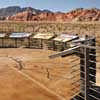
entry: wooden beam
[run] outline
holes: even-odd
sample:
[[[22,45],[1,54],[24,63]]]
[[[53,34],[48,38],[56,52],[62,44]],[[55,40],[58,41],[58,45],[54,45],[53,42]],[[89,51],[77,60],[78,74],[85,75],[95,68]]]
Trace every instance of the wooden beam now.
[[[62,56],[69,55],[76,52],[74,51],[80,47],[81,46],[75,46],[77,47],[70,48],[61,52],[51,55],[48,57],[51,59]]]

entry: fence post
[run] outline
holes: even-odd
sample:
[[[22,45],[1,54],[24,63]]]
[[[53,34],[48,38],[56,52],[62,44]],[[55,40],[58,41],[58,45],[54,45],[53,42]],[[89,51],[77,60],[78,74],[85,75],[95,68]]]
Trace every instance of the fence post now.
[[[84,69],[85,79],[84,78],[85,82],[85,85],[84,83],[85,87],[84,90],[85,88],[85,93],[84,97],[85,95],[85,100],[89,100],[89,95],[88,97],[90,84],[89,79],[89,48],[85,47],[84,48],[84,58],[85,56],[84,61],[84,67],[85,71]]]

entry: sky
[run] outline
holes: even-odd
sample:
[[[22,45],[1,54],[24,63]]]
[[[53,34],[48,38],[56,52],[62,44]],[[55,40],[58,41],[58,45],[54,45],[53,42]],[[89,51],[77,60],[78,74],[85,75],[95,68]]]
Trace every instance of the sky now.
[[[0,0],[0,8],[4,8],[10,6],[14,6],[27,7],[31,7],[39,9],[47,9],[53,11],[57,11],[66,12],[72,10],[76,8],[100,8],[100,0]]]

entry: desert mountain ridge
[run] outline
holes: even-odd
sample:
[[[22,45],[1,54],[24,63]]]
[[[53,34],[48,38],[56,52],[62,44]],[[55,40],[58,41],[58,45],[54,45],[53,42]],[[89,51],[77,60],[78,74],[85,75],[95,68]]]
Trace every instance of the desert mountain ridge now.
[[[79,8],[76,9],[65,13],[63,12],[54,12],[47,10],[43,10],[35,9],[31,7],[26,7],[22,8],[18,6],[11,6],[13,7],[1,8],[0,11],[1,20],[6,19],[6,20],[17,21],[55,21],[59,22],[57,21],[63,22],[78,21],[100,21],[100,9],[94,8],[89,9]]]
[[[18,13],[26,11],[28,9],[29,9],[34,12],[38,13],[47,12],[51,12],[51,11],[46,9],[42,10],[37,9],[30,7],[25,7],[21,8],[20,6],[11,6],[4,8],[0,8],[0,16],[7,17],[7,16],[11,16]]]

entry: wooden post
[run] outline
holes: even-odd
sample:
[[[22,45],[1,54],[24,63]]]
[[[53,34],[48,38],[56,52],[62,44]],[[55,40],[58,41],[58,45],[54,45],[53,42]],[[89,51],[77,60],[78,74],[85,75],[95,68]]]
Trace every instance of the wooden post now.
[[[4,38],[2,38],[2,47],[4,47]]]
[[[84,69],[85,79],[84,78],[85,82],[84,86],[85,84],[85,92],[84,90],[85,93],[84,98],[85,96],[85,100],[89,100],[89,94],[88,96],[89,92],[90,83],[89,76],[89,48],[85,47],[84,50],[84,58],[85,56],[84,63],[84,67],[85,71]]]
[[[43,40],[41,38],[41,50],[43,47]]]
[[[92,81],[95,85],[96,79],[95,75],[96,76],[96,62],[95,64],[96,60],[96,55],[95,57],[96,53],[96,50],[88,47],[82,47],[80,51],[81,52],[80,61],[80,68],[81,72],[80,73],[80,77],[82,81],[80,85],[81,85],[82,96],[83,95],[84,96],[84,100],[90,100],[89,93],[90,95],[90,86],[91,88],[93,84],[89,81]],[[95,46],[95,39],[92,39],[89,43],[85,43],[86,45],[90,44],[88,45]],[[90,67],[94,69],[95,69],[95,70],[91,70]],[[93,62],[90,62],[91,61]],[[91,76],[92,75],[94,76]]]
[[[15,46],[17,49],[17,38],[15,38]]]
[[[51,42],[53,43],[53,49],[55,52],[56,47],[55,49],[55,41]]]
[[[30,36],[28,39],[28,47],[30,47]]]

